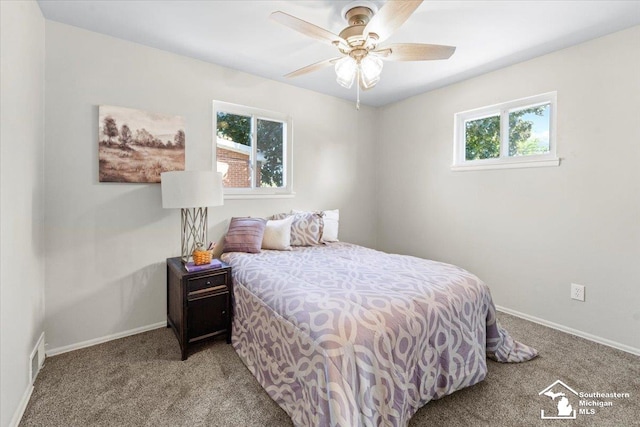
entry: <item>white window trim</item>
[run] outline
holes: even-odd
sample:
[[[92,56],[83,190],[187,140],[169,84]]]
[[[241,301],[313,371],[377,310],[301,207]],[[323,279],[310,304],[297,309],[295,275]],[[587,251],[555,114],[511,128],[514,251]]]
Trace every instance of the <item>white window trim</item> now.
[[[489,169],[504,169],[557,166],[561,163],[557,155],[556,115],[557,111],[557,92],[554,91],[530,97],[524,98],[458,113],[454,117],[454,153],[452,171],[467,171]],[[544,154],[524,156],[508,156],[508,115],[510,110],[536,106],[550,103],[549,124],[549,152]],[[466,160],[465,137],[465,122],[479,119],[500,114],[501,138],[500,157],[492,159]]]
[[[293,189],[293,162],[292,153],[293,131],[293,120],[291,116],[286,114],[220,101],[213,100],[213,165],[217,165],[217,113],[222,112],[247,116],[251,116],[253,121],[260,119],[278,121],[284,123],[284,153],[283,178],[286,186],[279,188],[224,188],[224,198],[229,200],[236,199],[260,199],[283,198],[291,198],[295,196]],[[252,144],[253,154],[251,157],[252,163],[256,156],[257,148],[257,144]],[[256,175],[252,173],[252,185]],[[255,129],[255,123],[252,123],[252,129]]]

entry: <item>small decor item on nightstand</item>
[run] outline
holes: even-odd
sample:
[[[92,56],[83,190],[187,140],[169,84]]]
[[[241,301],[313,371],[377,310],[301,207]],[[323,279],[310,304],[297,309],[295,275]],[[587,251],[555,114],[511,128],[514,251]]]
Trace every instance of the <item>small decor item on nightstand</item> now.
[[[215,243],[210,243],[206,250],[201,242],[196,243],[196,249],[192,253],[193,260],[184,264],[185,269],[189,272],[192,272],[221,267],[222,263],[218,260],[213,258],[213,254]]]
[[[189,263],[184,264],[184,267],[187,272],[196,272],[206,270],[219,268],[222,266],[222,262],[217,259],[212,259],[209,263],[197,265],[192,261],[188,262]]]
[[[205,249],[203,243],[198,242],[195,249],[192,254],[193,261],[195,265],[200,265],[209,264],[213,257],[213,248],[214,244],[210,242],[209,248]]]

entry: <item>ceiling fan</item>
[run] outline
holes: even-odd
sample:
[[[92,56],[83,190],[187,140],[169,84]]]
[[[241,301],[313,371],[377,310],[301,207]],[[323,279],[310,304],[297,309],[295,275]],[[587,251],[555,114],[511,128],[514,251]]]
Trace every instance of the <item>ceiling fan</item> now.
[[[357,109],[360,103],[359,94],[360,87],[364,90],[371,89],[379,82],[384,60],[389,61],[414,61],[448,59],[454,52],[456,48],[451,46],[411,43],[390,44],[386,46],[378,46],[407,20],[423,1],[408,1],[390,0],[379,9],[372,1],[355,1],[343,8],[343,15],[349,25],[339,33],[339,35],[281,11],[274,12],[269,16],[274,20],[292,29],[315,39],[336,46],[341,56],[328,59],[309,65],[289,73],[285,77],[293,78],[334,65],[338,83],[345,88],[351,88],[356,81],[357,95]]]

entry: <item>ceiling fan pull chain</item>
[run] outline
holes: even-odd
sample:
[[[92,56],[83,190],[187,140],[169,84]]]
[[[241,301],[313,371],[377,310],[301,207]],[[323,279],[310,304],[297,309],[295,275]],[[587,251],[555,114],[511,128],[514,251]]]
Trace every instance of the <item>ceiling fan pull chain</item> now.
[[[358,66],[356,78],[356,85],[357,97],[356,110],[358,110],[359,112],[360,106],[360,71],[359,66]]]

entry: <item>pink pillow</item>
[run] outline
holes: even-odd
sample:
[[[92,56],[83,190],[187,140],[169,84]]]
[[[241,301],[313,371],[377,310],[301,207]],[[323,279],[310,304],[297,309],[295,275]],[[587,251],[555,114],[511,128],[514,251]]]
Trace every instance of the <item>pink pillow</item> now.
[[[225,237],[224,244],[224,248],[223,252],[236,252],[259,253],[261,249],[262,242],[266,224],[266,220],[261,218],[251,218],[245,217],[239,218],[235,217],[231,219],[228,231]]]

